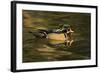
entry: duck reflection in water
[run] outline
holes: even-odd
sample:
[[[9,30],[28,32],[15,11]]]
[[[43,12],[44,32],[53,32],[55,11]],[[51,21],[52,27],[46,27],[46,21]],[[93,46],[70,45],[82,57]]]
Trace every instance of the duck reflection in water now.
[[[75,32],[71,29],[70,25],[67,29],[66,33],[64,33],[66,40],[65,41],[65,45],[69,47],[71,46],[74,41],[73,38],[73,32]]]

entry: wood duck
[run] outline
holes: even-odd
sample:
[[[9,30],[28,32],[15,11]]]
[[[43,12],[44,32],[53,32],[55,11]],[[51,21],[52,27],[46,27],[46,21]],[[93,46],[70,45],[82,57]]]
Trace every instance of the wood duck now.
[[[46,38],[54,40],[68,40],[72,39],[72,34],[74,31],[70,28],[72,27],[65,27],[61,29],[51,29],[47,30],[43,29],[38,29],[37,31],[33,32],[32,31],[33,35],[35,35],[36,37],[45,38]]]

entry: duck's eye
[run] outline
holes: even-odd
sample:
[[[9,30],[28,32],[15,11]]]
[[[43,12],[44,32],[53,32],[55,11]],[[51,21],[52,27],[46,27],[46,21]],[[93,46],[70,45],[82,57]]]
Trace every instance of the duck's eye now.
[[[70,31],[70,29],[67,30]]]

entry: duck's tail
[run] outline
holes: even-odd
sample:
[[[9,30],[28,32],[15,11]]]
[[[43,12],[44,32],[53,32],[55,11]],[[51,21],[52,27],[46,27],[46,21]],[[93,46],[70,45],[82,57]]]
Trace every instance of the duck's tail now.
[[[42,32],[38,31],[36,31],[32,32],[34,31],[29,31],[29,33],[30,33],[37,38],[46,38],[47,37],[47,33],[44,31],[40,31]]]

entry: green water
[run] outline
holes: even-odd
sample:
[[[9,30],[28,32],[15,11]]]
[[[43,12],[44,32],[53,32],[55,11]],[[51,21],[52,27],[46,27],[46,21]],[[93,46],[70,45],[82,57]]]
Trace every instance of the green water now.
[[[90,59],[90,42],[86,39],[76,39],[79,37],[74,38],[74,41],[71,46],[66,45],[66,42],[64,41],[60,43],[51,43],[53,42],[49,40],[51,39],[41,38],[37,38],[33,35],[30,33],[25,33],[24,36],[28,38],[25,39],[24,37],[23,46],[23,62],[34,62],[49,61],[56,61],[71,60],[79,60]]]
[[[39,11],[23,10],[23,52],[22,50],[23,61],[24,63],[29,62],[38,62],[53,61],[76,60],[84,60],[89,59],[91,58],[90,53],[91,55],[90,40],[90,19],[91,17],[89,13],[74,13],[58,12],[51,12]],[[66,41],[64,41],[61,43],[52,43],[51,44],[50,39],[43,38],[39,38],[35,37],[32,33],[29,33],[29,31],[35,31],[39,28],[48,29],[54,29],[59,28],[59,24],[70,24],[74,30],[75,32],[73,36],[74,37],[73,39],[74,41],[71,46],[67,46],[66,43]]]

